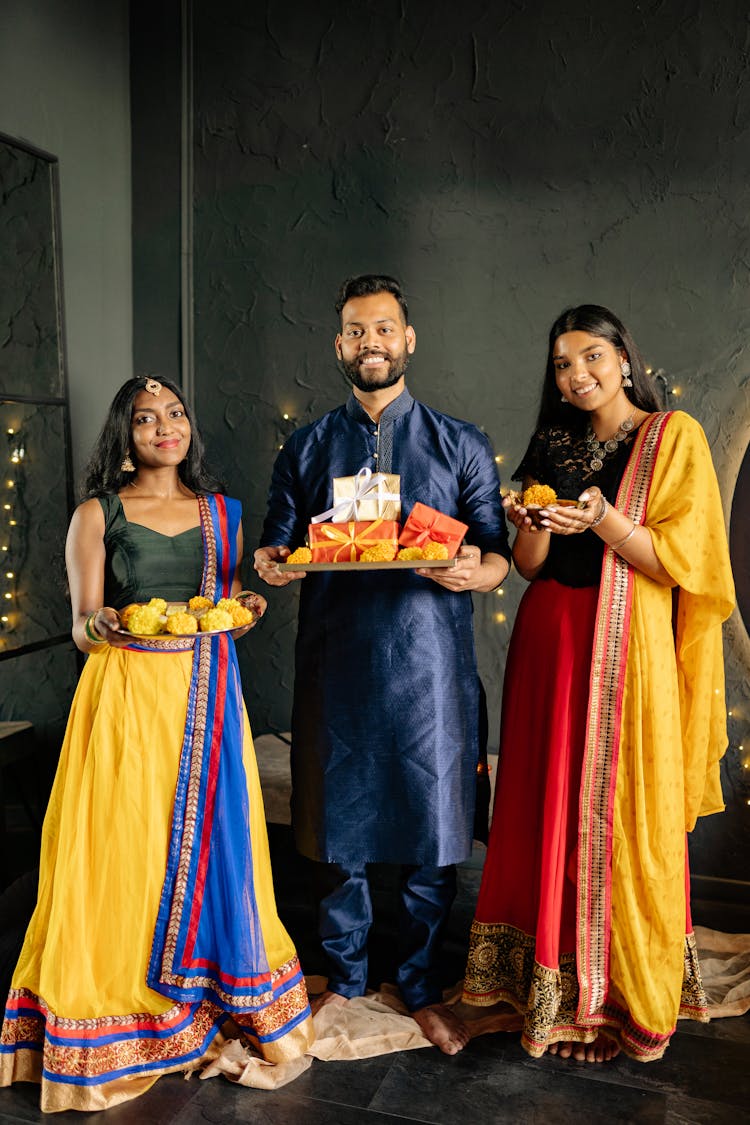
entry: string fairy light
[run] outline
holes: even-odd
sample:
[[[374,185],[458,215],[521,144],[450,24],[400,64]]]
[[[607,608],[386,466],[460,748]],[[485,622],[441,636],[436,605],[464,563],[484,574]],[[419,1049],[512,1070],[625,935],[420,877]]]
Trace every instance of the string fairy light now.
[[[277,447],[279,451],[283,449],[285,441],[298,426],[298,418],[288,409],[283,410],[279,410],[279,415],[276,422],[277,440]]]
[[[23,494],[23,479],[19,474],[23,471],[26,449],[23,431],[16,425],[6,427],[8,469],[4,482],[6,494],[0,507],[0,550],[4,557],[4,565],[0,578],[0,602],[6,611],[0,615],[0,632],[7,634],[15,629],[18,623],[18,592],[17,585],[20,551],[17,529],[19,525],[19,507]],[[7,642],[4,638],[1,645],[6,646]]]

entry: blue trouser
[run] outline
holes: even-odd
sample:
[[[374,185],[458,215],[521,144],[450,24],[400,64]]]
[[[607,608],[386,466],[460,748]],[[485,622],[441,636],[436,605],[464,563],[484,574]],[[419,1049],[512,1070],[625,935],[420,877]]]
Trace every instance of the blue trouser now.
[[[409,865],[400,868],[400,891],[397,983],[408,1009],[414,1011],[442,1000],[442,992],[437,963],[442,936],[456,892],[456,870],[454,865],[439,867]],[[365,994],[368,974],[367,941],[372,919],[372,905],[365,865],[349,868],[333,863],[315,863],[315,871],[319,902],[319,930],[322,946],[329,963],[328,989],[348,998]]]

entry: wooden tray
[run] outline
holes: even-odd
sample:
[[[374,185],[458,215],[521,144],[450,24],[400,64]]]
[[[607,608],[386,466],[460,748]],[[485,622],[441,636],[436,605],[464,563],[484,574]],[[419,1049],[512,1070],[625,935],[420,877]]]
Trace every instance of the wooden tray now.
[[[302,564],[296,563],[280,563],[276,565],[280,572],[303,571],[322,572],[414,569],[437,568],[454,568],[458,562],[457,558],[441,560],[402,560],[361,562],[313,563]]]

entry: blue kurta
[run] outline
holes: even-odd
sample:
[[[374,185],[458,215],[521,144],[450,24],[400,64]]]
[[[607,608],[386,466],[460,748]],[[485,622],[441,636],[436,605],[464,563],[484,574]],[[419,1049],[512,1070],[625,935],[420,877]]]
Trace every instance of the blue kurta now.
[[[297,847],[306,857],[349,865],[373,861],[441,866],[465,860],[471,850],[478,751],[479,684],[474,647],[471,593],[453,593],[409,570],[309,574],[302,581],[296,654],[292,738],[292,814]],[[363,466],[400,475],[403,522],[417,500],[468,524],[467,543],[510,557],[492,447],[478,428],[419,404],[405,389],[374,424],[355,398],[290,436],[274,467],[262,544],[298,546],[305,541],[310,518],[333,505],[332,478],[354,475]]]

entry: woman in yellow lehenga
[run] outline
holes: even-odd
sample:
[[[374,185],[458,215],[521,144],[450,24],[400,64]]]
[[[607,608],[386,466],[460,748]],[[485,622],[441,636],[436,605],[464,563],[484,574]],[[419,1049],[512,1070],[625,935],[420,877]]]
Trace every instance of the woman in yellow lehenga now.
[[[248,628],[196,637],[133,638],[121,629],[116,609],[155,597],[182,602],[199,593],[213,601],[238,594],[242,544],[240,504],[224,496],[204,467],[202,445],[179,390],[168,381],[130,379],[116,395],[88,468],[87,494],[71,521],[66,554],[73,609],[73,639],[88,658],[75,696],[44,827],[38,901],[12,982],[0,1042],[0,1083],[39,1081],[43,1111],[104,1109],[146,1091],[160,1075],[199,1062],[230,1017],[265,1060],[284,1061],[305,1053],[312,1037],[308,1000],[296,952],[276,913],[262,801],[233,640]],[[262,597],[246,593],[243,602],[259,616],[266,606]]]
[[[698,423],[682,412],[660,413],[637,346],[618,318],[601,306],[581,306],[564,312],[553,325],[537,430],[516,476],[552,487],[560,499],[580,499],[581,508],[548,504],[534,519],[516,497],[504,503],[517,530],[513,553],[518,571],[530,581],[517,615],[505,676],[499,772],[491,836],[470,944],[464,1000],[481,1006],[507,1001],[525,1016],[521,1043],[533,1057],[550,1051],[595,1063],[622,1051],[639,1061],[661,1058],[680,1015],[708,1019],[690,920],[686,838],[699,816],[722,809],[718,762],[726,747],[721,623],[731,612],[734,596],[718,488],[705,436]]]

